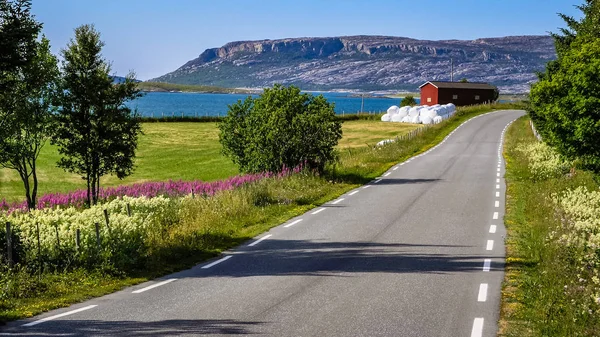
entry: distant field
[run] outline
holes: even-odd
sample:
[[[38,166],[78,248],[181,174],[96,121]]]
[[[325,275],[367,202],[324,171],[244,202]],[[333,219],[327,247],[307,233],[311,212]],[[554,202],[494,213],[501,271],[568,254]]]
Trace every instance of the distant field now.
[[[186,180],[193,180],[197,179],[207,181],[222,179],[237,174],[238,170],[229,159],[221,155],[221,147],[218,141],[218,130],[215,123],[144,123],[136,160],[136,169],[133,175],[122,180],[109,175],[102,179],[102,186],[111,186],[145,181]],[[343,148],[373,145],[383,139],[393,138],[415,129],[417,125],[398,123],[386,123],[370,120],[344,121],[343,128],[344,135],[338,146]],[[64,192],[85,187],[84,181],[78,176],[66,173],[55,164],[59,158],[56,148],[47,144],[42,151],[38,163],[38,172],[41,194],[51,192]],[[10,201],[23,200],[22,184],[17,174],[13,171],[0,168],[0,199],[4,198]]]
[[[195,85],[188,85],[178,84],[159,82],[139,82],[138,87],[140,90],[147,91],[168,92],[173,91],[189,92],[210,93],[239,93],[243,94],[250,93],[252,92],[250,90],[230,88],[226,88],[213,86]]]

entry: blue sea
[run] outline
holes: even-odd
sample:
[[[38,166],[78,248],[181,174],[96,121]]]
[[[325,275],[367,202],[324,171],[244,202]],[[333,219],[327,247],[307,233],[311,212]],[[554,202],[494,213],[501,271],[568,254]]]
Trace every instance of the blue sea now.
[[[226,114],[228,110],[228,105],[236,103],[239,100],[243,100],[249,95],[243,94],[219,94],[197,93],[181,93],[149,92],[142,97],[127,104],[132,108],[137,108],[138,112],[144,117],[199,116],[222,116]],[[361,111],[361,97],[352,97],[350,93],[311,93],[315,95],[322,94],[329,101],[335,103],[335,110],[337,114],[355,114]],[[397,98],[387,98],[383,97],[379,98],[365,97],[363,113],[377,113],[385,111],[392,105],[399,105],[401,99]]]

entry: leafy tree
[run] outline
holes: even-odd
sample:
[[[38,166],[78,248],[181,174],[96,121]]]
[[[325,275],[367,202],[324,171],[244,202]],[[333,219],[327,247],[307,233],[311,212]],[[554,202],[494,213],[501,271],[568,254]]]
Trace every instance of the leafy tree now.
[[[463,78],[458,82],[463,83],[469,83],[469,82],[467,78]]]
[[[570,159],[580,159],[584,166],[600,172],[600,145],[598,141],[600,134],[600,77],[600,39],[600,1],[590,0],[577,7],[585,14],[580,21],[561,14],[568,27],[560,30],[562,34],[552,34],[555,40],[558,58],[548,63],[545,72],[538,74],[539,81],[532,86],[530,97],[531,104],[529,113],[544,140],[556,148],[563,155]]]
[[[223,146],[223,152],[244,172],[279,172],[285,167],[290,168],[304,165],[322,172],[326,163],[334,159],[334,148],[342,135],[341,124],[335,117],[334,105],[328,102],[322,95],[316,96],[300,92],[298,88],[293,86],[287,87],[276,85],[272,88],[267,88],[257,99],[250,97],[229,106],[228,114],[219,125],[220,131],[220,141]]]
[[[14,1],[6,0],[0,0],[0,92],[4,92],[8,89],[12,88],[17,77],[15,74],[19,72],[21,67],[30,63],[35,54],[35,45],[37,37],[42,27],[40,23],[36,22],[30,11],[31,7],[31,0],[18,0]],[[6,128],[7,122],[7,118],[0,118],[0,130]],[[4,105],[4,110],[11,110],[12,107]],[[3,102],[6,104],[10,102]]]
[[[400,107],[409,106],[413,106],[417,105],[417,103],[415,99],[412,95],[407,95],[402,99],[400,103]]]
[[[101,50],[104,45],[93,25],[84,25],[75,29],[75,36],[61,53],[64,59],[62,66],[61,93],[58,100],[61,106],[57,118],[57,126],[53,142],[59,146],[59,152],[62,156],[58,165],[67,171],[80,174],[87,184],[87,204],[97,204],[101,177],[110,173],[121,179],[131,174],[134,167],[133,161],[141,127],[138,117],[123,103],[141,96],[134,81],[134,74],[130,73],[122,84],[114,84],[110,75],[110,66],[101,56]]]
[[[42,41],[36,42],[36,53],[30,63],[19,66],[17,71],[10,74],[14,83],[12,87],[0,92],[0,116],[7,123],[0,131],[0,166],[16,170],[24,184],[26,198],[29,209],[36,208],[38,184],[36,162],[42,148],[51,135],[51,122],[54,109],[52,102],[57,95],[56,84],[59,75],[56,57],[51,54],[49,41],[42,37]]]
[[[0,73],[9,72],[14,70],[29,63],[36,53],[36,39],[42,27],[40,23],[36,22],[30,11],[31,7],[31,0],[0,0]],[[4,76],[1,77],[4,81]]]
[[[600,40],[585,42],[576,40],[572,44],[573,48],[568,52],[563,53],[557,64],[558,68],[546,79],[535,84],[532,88],[530,96],[534,119],[543,139],[568,158],[573,159],[579,158],[584,165],[597,171],[600,169],[600,107]]]

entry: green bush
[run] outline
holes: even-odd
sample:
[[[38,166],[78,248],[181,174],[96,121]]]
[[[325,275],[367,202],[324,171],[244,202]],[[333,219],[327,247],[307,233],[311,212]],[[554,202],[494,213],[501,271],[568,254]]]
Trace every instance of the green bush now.
[[[531,143],[519,145],[516,149],[527,156],[529,163],[528,165],[534,180],[545,180],[551,178],[556,178],[566,174],[572,166],[572,163],[564,160],[553,148],[542,142]]]
[[[334,148],[342,135],[341,122],[336,119],[333,104],[328,102],[322,95],[316,96],[300,92],[299,88],[293,86],[287,87],[276,85],[272,88],[268,88],[257,98],[249,97],[245,100],[229,106],[228,114],[219,125],[220,131],[220,140],[225,155],[229,156],[242,172],[279,172],[286,168],[291,168],[303,165],[321,172],[327,163],[335,158]]]
[[[401,107],[408,106],[413,106],[417,105],[417,103],[415,99],[412,95],[407,95],[401,100],[400,105]]]

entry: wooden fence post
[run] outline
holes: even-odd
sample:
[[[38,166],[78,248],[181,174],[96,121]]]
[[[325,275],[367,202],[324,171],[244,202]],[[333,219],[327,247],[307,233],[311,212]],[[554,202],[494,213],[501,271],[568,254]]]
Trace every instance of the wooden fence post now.
[[[129,203],[127,203],[126,206],[128,216],[131,217],[131,208]]]
[[[6,222],[6,236],[7,250],[7,254],[8,264],[9,268],[12,268],[14,261],[13,262],[12,249],[12,240],[11,235],[12,237],[10,222]]]
[[[76,235],[75,239],[76,249],[78,252],[80,249],[80,229],[76,229]]]
[[[95,226],[96,238],[97,244],[97,248],[99,252],[101,249],[100,232],[99,225],[96,221]]]
[[[109,231],[109,233],[110,235],[111,231],[109,219],[109,215],[107,210],[105,209],[103,210],[105,219],[106,225]]]

